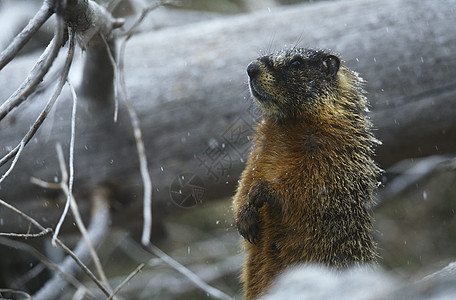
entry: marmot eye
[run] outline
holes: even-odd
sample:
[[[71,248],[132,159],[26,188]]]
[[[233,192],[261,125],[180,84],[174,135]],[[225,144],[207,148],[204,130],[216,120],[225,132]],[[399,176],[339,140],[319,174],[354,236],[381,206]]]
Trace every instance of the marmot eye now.
[[[299,57],[292,59],[289,63],[289,67],[293,69],[300,69],[304,64],[303,60],[300,58]]]

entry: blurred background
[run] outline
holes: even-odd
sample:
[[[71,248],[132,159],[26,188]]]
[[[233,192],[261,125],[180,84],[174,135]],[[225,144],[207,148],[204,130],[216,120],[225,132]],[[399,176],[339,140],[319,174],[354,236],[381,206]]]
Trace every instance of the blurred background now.
[[[234,226],[231,204],[239,176],[249,153],[250,137],[260,117],[249,97],[246,67],[256,56],[293,46],[330,49],[342,57],[345,64],[364,78],[376,137],[383,142],[376,151],[376,160],[383,170],[373,212],[381,268],[403,280],[417,280],[455,261],[456,245],[456,100],[456,71],[455,1],[381,1],[367,0],[345,1],[297,1],[187,0],[160,7],[150,12],[126,44],[123,69],[129,97],[139,116],[153,188],[153,212],[152,243],[211,285],[236,298],[241,298],[239,275],[243,257],[240,247],[240,236]],[[84,52],[77,48],[69,77],[79,97],[76,129],[74,193],[86,225],[92,222],[94,199],[100,190],[106,191],[109,202],[109,225],[98,236],[97,251],[111,286],[115,287],[141,263],[146,265],[118,294],[121,299],[203,299],[212,297],[141,245],[143,192],[134,136],[125,103],[120,101],[118,122],[113,121],[115,107],[112,84],[112,66],[105,52],[88,47]],[[54,228],[67,198],[61,191],[42,188],[31,182],[30,177],[57,183],[61,177],[55,145],[61,143],[68,161],[72,99],[69,88],[65,87],[54,108],[32,141],[25,149],[13,171],[0,185],[0,198],[24,211],[45,226]],[[53,274],[34,253],[38,252],[59,264],[66,253],[50,245],[50,237],[26,239],[0,237],[0,288],[19,289],[34,295]],[[66,45],[37,90],[29,99],[0,122],[0,153],[2,157],[18,144],[49,98],[65,57]],[[0,71],[0,103],[4,102],[22,82],[53,36],[56,21],[52,16],[32,38],[13,61]],[[43,2],[36,0],[1,0],[0,5],[0,50],[4,49],[40,8]],[[115,17],[125,19],[125,26],[114,31],[117,55],[126,33],[144,9],[156,2],[143,0],[100,1]],[[29,222],[0,205],[0,232],[30,232]],[[72,248],[82,239],[70,213],[59,237]],[[61,299],[71,299],[77,289],[68,286],[60,294]],[[78,279],[95,292],[97,287],[84,275],[78,274]],[[11,164],[0,167],[2,177]]]

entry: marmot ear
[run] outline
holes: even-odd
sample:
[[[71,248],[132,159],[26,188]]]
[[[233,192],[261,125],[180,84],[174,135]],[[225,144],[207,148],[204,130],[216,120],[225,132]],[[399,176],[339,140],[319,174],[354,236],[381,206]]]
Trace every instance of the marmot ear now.
[[[338,71],[340,66],[340,62],[339,58],[333,55],[329,55],[324,59],[323,64],[325,70],[328,75],[336,76],[334,75],[336,75]]]

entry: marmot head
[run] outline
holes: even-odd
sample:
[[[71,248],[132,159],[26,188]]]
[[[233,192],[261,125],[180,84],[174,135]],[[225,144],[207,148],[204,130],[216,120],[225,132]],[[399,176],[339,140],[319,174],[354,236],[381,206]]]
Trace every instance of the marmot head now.
[[[355,107],[365,110],[364,97],[360,98],[362,91],[358,86],[362,80],[342,65],[339,58],[331,53],[320,50],[293,48],[261,57],[249,64],[247,71],[250,78],[250,89],[252,97],[259,105],[264,117],[280,120],[292,118],[300,118],[315,112],[315,109],[321,109],[328,105],[333,107],[326,107],[330,110],[334,110],[338,105]],[[340,99],[342,98],[358,98],[356,99]]]

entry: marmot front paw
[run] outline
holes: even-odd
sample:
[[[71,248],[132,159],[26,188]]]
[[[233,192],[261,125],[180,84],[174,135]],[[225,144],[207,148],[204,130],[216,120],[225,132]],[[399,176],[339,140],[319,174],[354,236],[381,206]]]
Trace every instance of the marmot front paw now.
[[[259,221],[260,221],[258,208],[254,206],[249,203],[243,206],[239,212],[238,212],[236,225],[239,232],[250,244],[255,244],[259,233]]]
[[[249,191],[248,196],[249,201],[242,207],[237,216],[237,227],[241,235],[249,241],[250,243],[255,244],[259,234],[259,224],[260,220],[259,209],[263,207],[264,203],[268,203],[272,207],[276,208],[277,204],[276,200],[272,195],[267,185],[263,182],[259,181],[254,184]]]

